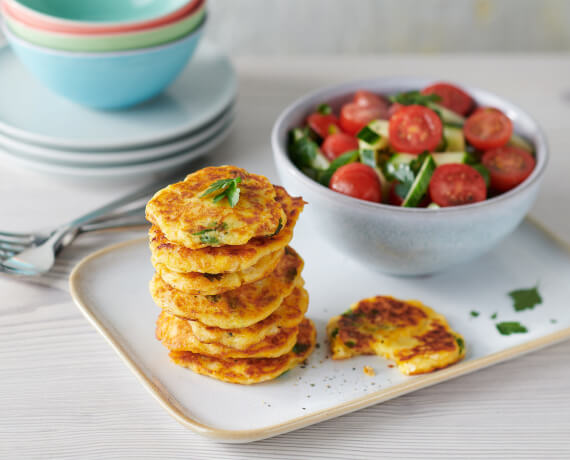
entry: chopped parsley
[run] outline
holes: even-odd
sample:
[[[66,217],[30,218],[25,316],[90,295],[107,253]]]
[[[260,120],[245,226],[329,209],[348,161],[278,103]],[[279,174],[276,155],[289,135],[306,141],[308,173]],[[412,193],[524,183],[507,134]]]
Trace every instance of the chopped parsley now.
[[[503,322],[496,324],[497,330],[503,335],[509,335],[517,333],[524,333],[529,332],[527,328],[518,322]]]
[[[464,340],[460,337],[456,337],[456,342],[459,348],[459,353],[462,354],[465,347],[465,345]]]
[[[213,199],[214,203],[217,203],[226,197],[232,209],[239,202],[240,190],[238,184],[242,182],[241,176],[229,179],[220,179],[211,184],[205,192],[199,196],[202,198],[214,193],[219,192]]]
[[[538,291],[538,285],[532,288],[524,289],[513,290],[507,294],[512,298],[515,311],[522,311],[528,309],[533,309],[537,305],[542,303],[542,298]]]
[[[472,310],[470,313],[471,316],[473,317],[477,317],[481,314],[478,311]]]
[[[217,236],[213,234],[209,233],[205,233],[201,235],[200,236],[200,242],[207,245],[211,245],[210,246],[219,244],[220,242]]]
[[[278,225],[274,233],[269,236],[270,237],[276,236],[280,232],[283,227],[282,219],[280,218],[279,217]]]
[[[347,347],[352,348],[357,344],[354,341],[350,340],[344,343]]]

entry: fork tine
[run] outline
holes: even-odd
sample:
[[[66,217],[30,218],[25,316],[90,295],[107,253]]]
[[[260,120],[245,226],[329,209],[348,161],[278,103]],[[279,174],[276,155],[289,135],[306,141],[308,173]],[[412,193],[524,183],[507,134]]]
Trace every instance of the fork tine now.
[[[33,241],[27,242],[28,243],[23,243],[17,242],[13,243],[0,240],[0,249],[2,249],[10,251],[16,251],[18,252],[28,248],[32,246]]]
[[[34,234],[4,232],[0,232],[0,238],[2,241],[18,243],[16,242],[26,242],[33,241],[34,238]]]

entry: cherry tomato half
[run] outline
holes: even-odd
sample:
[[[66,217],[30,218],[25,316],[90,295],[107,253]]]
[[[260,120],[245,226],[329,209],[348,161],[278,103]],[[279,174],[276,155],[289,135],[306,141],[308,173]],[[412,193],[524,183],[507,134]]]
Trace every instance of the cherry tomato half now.
[[[365,126],[372,120],[387,118],[387,108],[382,107],[375,105],[364,106],[353,102],[346,104],[341,108],[340,119],[340,127],[347,133],[354,136]]]
[[[422,89],[421,93],[425,95],[430,94],[437,94],[442,99],[437,103],[463,116],[470,112],[474,104],[474,102],[470,95],[458,87],[449,83],[439,82]]]
[[[316,112],[307,117],[307,122],[310,128],[315,132],[322,138],[326,138],[332,131],[339,131],[339,122],[337,117],[332,114],[326,115]],[[331,126],[333,127],[331,130]]]
[[[382,107],[387,109],[389,104],[388,101],[380,96],[365,90],[358,90],[354,95],[353,102],[360,106],[373,106]]]
[[[390,105],[388,113],[389,117],[389,119],[397,112],[402,108],[405,107],[405,106],[397,102],[395,102]]]
[[[343,194],[364,200],[376,202],[380,202],[382,197],[379,179],[375,170],[369,166],[361,163],[351,163],[341,167],[335,172],[331,178],[329,186],[331,189]]]
[[[429,192],[432,201],[442,207],[453,206],[475,203],[486,200],[486,186],[485,181],[481,174],[473,168],[464,164],[447,164],[437,167],[431,178],[429,186]]]
[[[342,132],[328,135],[321,146],[321,150],[322,152],[328,160],[332,161],[347,151],[358,149],[358,140],[354,137]]]
[[[441,121],[437,114],[432,110],[426,107],[419,105],[411,105],[401,108],[391,116],[389,123],[389,141],[393,148],[398,151],[418,154],[424,151],[433,151],[441,141],[443,129]]]
[[[526,179],[531,173],[535,166],[535,160],[530,153],[521,148],[513,146],[504,146],[486,151],[482,158],[483,165],[489,170],[492,188],[503,193],[515,187]]]
[[[463,130],[467,141],[475,147],[481,150],[485,150],[503,146],[510,139],[513,129],[511,120],[505,114],[499,110],[494,108],[479,108],[466,120]]]

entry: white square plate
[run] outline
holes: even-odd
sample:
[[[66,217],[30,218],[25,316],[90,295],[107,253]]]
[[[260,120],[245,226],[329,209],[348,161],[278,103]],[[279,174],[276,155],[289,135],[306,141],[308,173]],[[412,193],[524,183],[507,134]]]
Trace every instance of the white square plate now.
[[[570,256],[568,250],[533,223],[526,221],[493,252],[477,260],[436,276],[420,278],[394,278],[371,272],[319,242],[305,237],[310,234],[301,218],[293,246],[305,259],[306,265],[303,275],[311,298],[308,315],[317,324],[319,345],[305,366],[300,367],[271,382],[249,386],[235,385],[217,381],[176,366],[168,360],[167,351],[154,337],[154,327],[159,311],[148,294],[148,283],[153,273],[146,239],[139,239],[102,250],[88,257],[77,266],[70,279],[72,295],[82,312],[111,345],[146,388],[178,421],[201,434],[220,441],[246,442],[274,436],[372,405],[427,386],[444,381],[570,338]],[[467,349],[467,358],[454,366],[425,375],[406,377],[381,357],[368,356],[342,361],[332,361],[328,356],[324,330],[328,318],[344,311],[356,300],[380,294],[392,295],[403,299],[418,299],[445,315],[453,328],[465,336]],[[544,302],[531,310],[515,312],[508,292],[515,289],[534,287],[537,283]],[[495,324],[501,321],[519,321],[528,328],[528,333],[505,336],[498,334]],[[376,375],[372,377],[363,374],[363,365],[374,367]],[[472,309],[480,313],[477,318],[470,314]],[[498,319],[490,319],[495,312]]]

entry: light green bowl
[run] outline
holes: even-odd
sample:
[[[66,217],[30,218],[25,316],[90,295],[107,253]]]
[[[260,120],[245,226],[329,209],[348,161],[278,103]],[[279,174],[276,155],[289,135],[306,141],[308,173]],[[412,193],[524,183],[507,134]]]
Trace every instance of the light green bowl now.
[[[4,14],[4,19],[9,28],[15,35],[28,42],[44,47],[60,50],[76,52],[108,52],[130,50],[158,46],[178,39],[191,33],[202,21],[206,12],[205,3],[201,8],[192,14],[176,22],[156,28],[134,32],[98,35],[83,35],[67,33],[57,33],[33,28],[19,21],[7,14]]]

